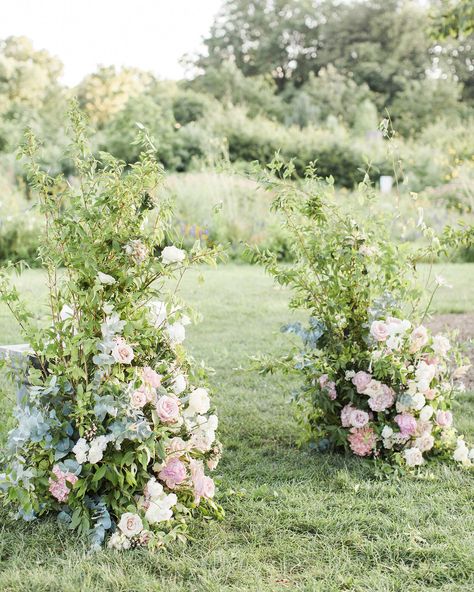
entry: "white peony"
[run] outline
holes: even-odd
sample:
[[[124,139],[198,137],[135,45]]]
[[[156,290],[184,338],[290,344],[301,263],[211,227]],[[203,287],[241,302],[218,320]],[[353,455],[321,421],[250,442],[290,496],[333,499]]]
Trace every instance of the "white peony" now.
[[[185,390],[187,386],[187,382],[185,377],[183,374],[180,374],[176,375],[171,384],[171,389],[175,395],[177,395],[181,394]]]
[[[101,284],[106,285],[112,285],[116,283],[116,279],[112,276],[99,271],[98,274],[98,279]]]
[[[171,508],[177,503],[177,497],[173,492],[172,494],[164,495],[151,499],[148,509],[146,511],[145,517],[150,524],[153,524],[171,519],[173,515]]]
[[[431,418],[434,412],[434,408],[429,405],[426,405],[421,409],[420,414],[420,420],[423,422],[428,422]]]
[[[467,446],[465,441],[460,437],[457,441],[457,446],[453,454],[453,458],[455,461],[460,462],[466,465],[471,464],[470,457],[469,449]]]
[[[75,455],[76,461],[80,464],[87,462],[88,456],[87,454],[90,448],[88,442],[84,438],[80,438],[72,449],[72,451]]]
[[[425,405],[426,401],[425,396],[421,393],[416,393],[416,394],[412,396],[412,408],[418,411],[422,410]]]
[[[185,259],[186,255],[185,251],[181,250],[174,246],[168,246],[163,249],[161,256],[163,264],[167,265],[172,263],[181,262]]]
[[[179,321],[167,326],[167,332],[172,343],[179,344],[183,342],[185,338],[185,328]]]
[[[404,450],[404,456],[405,460],[408,466],[412,467],[417,466],[423,464],[424,460],[421,452],[418,448],[415,447]]]
[[[197,414],[201,415],[207,413],[210,407],[210,400],[207,389],[202,388],[198,388],[193,390],[189,396],[188,406],[187,410],[193,414]]]
[[[160,483],[156,481],[156,478],[152,477],[147,483],[145,487],[145,491],[146,495],[153,499],[153,498],[157,498],[161,496],[164,492],[163,487]]]
[[[127,512],[122,515],[117,527],[121,530],[124,535],[130,538],[140,533],[143,528],[143,524],[141,518],[136,514],[129,512]]]
[[[451,348],[451,345],[449,341],[445,336],[441,335],[436,335],[433,339],[433,349],[436,354],[442,357],[446,356],[446,355]]]

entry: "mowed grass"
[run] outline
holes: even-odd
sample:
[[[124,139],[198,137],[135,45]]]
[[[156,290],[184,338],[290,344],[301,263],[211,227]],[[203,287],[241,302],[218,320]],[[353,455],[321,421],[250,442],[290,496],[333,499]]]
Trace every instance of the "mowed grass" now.
[[[193,355],[216,369],[211,377],[225,451],[222,462],[216,471],[220,501],[227,513],[225,521],[191,526],[192,542],[154,554],[143,551],[120,553],[105,551],[89,556],[86,543],[56,524],[54,519],[29,524],[9,521],[6,511],[1,514],[0,559],[0,591],[112,591],[116,592],[263,591],[295,590],[328,592],[345,591],[364,592],[467,591],[474,590],[474,474],[451,466],[435,466],[424,471],[421,477],[379,480],[370,463],[339,455],[317,455],[295,446],[297,428],[287,401],[298,380],[245,372],[248,356],[259,352],[281,353],[290,343],[278,330],[292,316],[287,309],[288,291],[275,288],[259,268],[231,265],[204,271],[205,283],[199,286],[196,273],[189,273],[182,294],[204,314],[202,324],[190,328],[188,344]],[[435,269],[455,287],[439,291],[435,304],[440,312],[474,310],[474,264]],[[40,271],[28,272],[19,283],[27,298],[44,317],[44,276]],[[457,405],[457,425],[467,436],[474,439],[474,396],[466,393]],[[18,342],[18,332],[2,307],[0,318],[2,343]],[[9,422],[4,417],[3,430]]]

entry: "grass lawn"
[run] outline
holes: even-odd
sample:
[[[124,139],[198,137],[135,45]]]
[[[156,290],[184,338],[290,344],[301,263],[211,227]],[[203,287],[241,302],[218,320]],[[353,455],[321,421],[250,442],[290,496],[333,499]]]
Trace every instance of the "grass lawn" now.
[[[286,308],[288,292],[273,287],[271,281],[257,268],[231,265],[204,272],[206,283],[198,285],[196,274],[189,274],[182,294],[203,313],[203,323],[190,329],[189,345],[193,355],[216,369],[211,378],[221,422],[221,436],[225,449],[222,463],[216,470],[220,501],[228,514],[224,522],[192,527],[193,542],[154,554],[142,551],[120,553],[104,551],[89,557],[86,543],[48,519],[32,524],[8,521],[5,510],[0,515],[2,526],[0,541],[0,590],[37,592],[110,591],[116,592],[253,591],[301,590],[326,592],[347,591],[361,592],[474,591],[474,474],[449,466],[437,466],[425,471],[421,478],[409,477],[403,480],[377,480],[369,462],[336,455],[316,455],[294,446],[296,427],[287,404],[288,395],[296,383],[280,377],[264,377],[237,369],[246,364],[247,356],[259,352],[281,352],[289,338],[279,333],[279,326],[292,317]],[[474,311],[474,265],[458,265],[436,270],[455,286],[438,292],[435,304],[439,312]],[[22,290],[39,312],[44,298],[43,273],[32,270],[20,282]],[[474,437],[474,396],[466,393],[457,408],[458,427],[470,437]],[[20,341],[15,326],[2,307],[0,311],[1,343]],[[2,430],[9,424],[5,416]]]

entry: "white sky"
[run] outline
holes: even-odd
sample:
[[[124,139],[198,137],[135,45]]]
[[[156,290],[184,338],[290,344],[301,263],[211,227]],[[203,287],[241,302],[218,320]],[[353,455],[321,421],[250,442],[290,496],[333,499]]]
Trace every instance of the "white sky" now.
[[[206,35],[223,0],[0,0],[0,39],[13,35],[24,35],[32,40],[36,49],[45,49],[60,58],[64,65],[63,82],[69,85],[77,84],[84,75],[96,69],[97,65],[133,66],[148,70],[165,79],[178,79],[183,77],[184,69],[177,63],[185,53],[193,53],[201,47],[202,38]]]

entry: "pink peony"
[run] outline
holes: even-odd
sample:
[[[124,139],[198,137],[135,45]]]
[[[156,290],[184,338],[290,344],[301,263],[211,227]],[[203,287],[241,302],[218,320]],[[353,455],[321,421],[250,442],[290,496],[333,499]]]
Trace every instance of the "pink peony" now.
[[[356,388],[357,392],[360,394],[362,394],[372,380],[372,376],[368,373],[363,371],[358,371],[352,379],[352,382]]]
[[[446,411],[438,410],[436,414],[436,423],[441,427],[451,427],[453,421],[453,417],[451,412],[450,411]]]
[[[115,341],[116,344],[112,351],[112,355],[116,362],[124,364],[130,364],[134,357],[134,353],[132,347],[125,342],[122,338],[116,338]]]
[[[377,341],[384,341],[388,338],[389,334],[388,326],[385,322],[381,321],[373,321],[370,329],[370,333],[373,338]]]
[[[168,461],[165,466],[158,474],[159,479],[165,482],[168,488],[173,489],[184,481],[186,477],[186,470],[185,466],[182,461],[175,457],[171,457]]]
[[[354,409],[355,409],[351,404],[347,404],[342,408],[341,413],[341,423],[342,427],[346,427],[346,428],[351,426],[351,415]]]
[[[148,386],[157,389],[161,384],[161,380],[162,376],[161,376],[149,366],[147,366],[142,368],[142,379],[144,383]]]
[[[383,383],[381,392],[373,396],[369,399],[368,403],[370,407],[373,411],[378,412],[384,411],[392,406],[395,400],[395,393],[392,388],[384,384]]]
[[[351,450],[357,455],[362,456],[369,456],[375,448],[377,438],[372,428],[368,426],[361,428],[352,428],[348,437]]]
[[[167,423],[174,423],[178,420],[179,416],[179,407],[177,399],[168,395],[164,395],[158,399],[156,405],[156,409],[159,417],[162,422]]]
[[[350,418],[351,425],[355,428],[361,428],[365,426],[369,421],[369,417],[368,413],[362,410],[357,409],[353,409]]]
[[[319,384],[322,389],[326,387],[329,380],[329,378],[327,374],[324,374],[320,376],[318,380]]]
[[[394,420],[400,428],[400,431],[403,436],[409,436],[413,435],[416,431],[417,427],[417,423],[415,418],[411,414],[403,413],[395,416]]]

